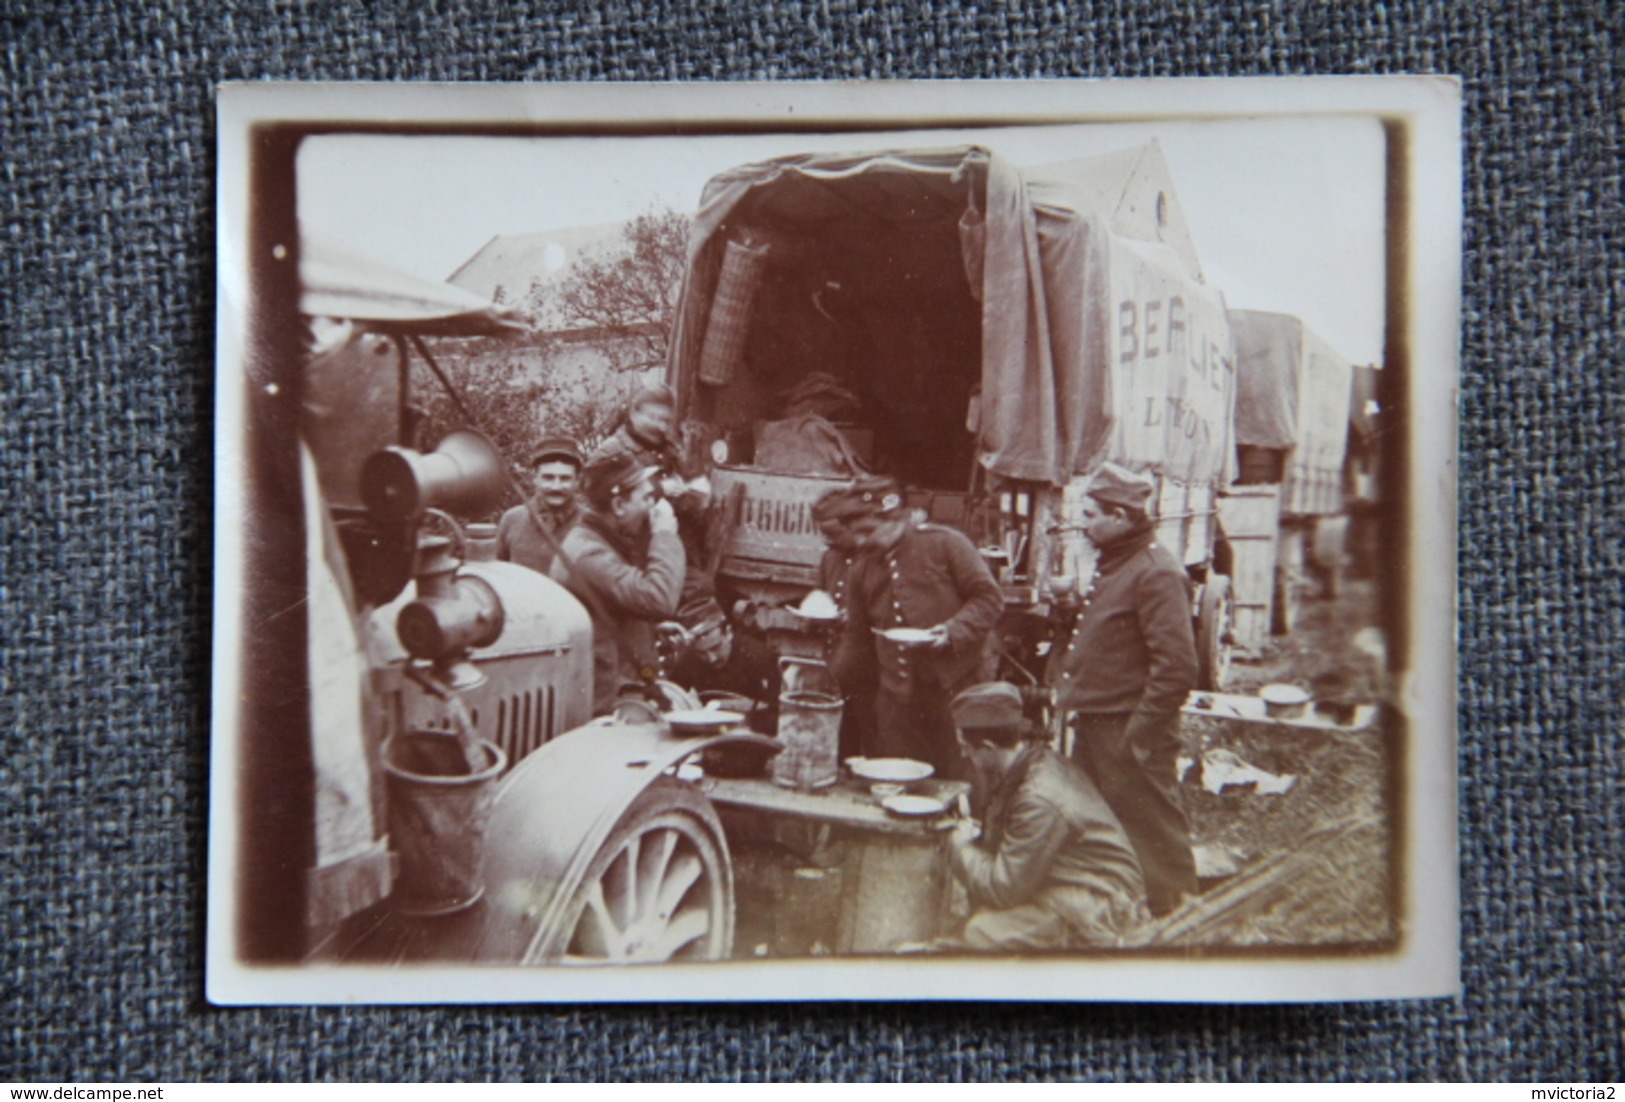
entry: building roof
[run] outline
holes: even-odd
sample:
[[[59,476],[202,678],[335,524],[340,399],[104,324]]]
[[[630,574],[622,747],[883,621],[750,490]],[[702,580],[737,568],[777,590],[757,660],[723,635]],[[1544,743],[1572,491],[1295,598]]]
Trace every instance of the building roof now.
[[[1042,204],[1047,194],[1078,210],[1091,211],[1106,219],[1111,230],[1124,237],[1165,244],[1175,251],[1192,277],[1204,282],[1199,256],[1184,215],[1166,158],[1156,140],[1126,150],[1023,169],[1033,202]]]
[[[498,288],[503,289],[503,301],[516,302],[525,298],[535,283],[549,284],[560,281],[579,258],[606,253],[619,244],[623,227],[621,223],[561,228],[530,233],[496,235],[448,277],[448,282],[488,298],[496,298]]]

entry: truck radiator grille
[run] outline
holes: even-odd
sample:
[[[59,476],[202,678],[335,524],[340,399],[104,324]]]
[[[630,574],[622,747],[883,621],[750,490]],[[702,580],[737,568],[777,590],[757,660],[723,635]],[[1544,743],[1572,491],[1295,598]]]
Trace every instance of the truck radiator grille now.
[[[556,733],[556,704],[553,690],[543,687],[511,695],[498,701],[495,740],[508,756],[510,767],[551,739]]]

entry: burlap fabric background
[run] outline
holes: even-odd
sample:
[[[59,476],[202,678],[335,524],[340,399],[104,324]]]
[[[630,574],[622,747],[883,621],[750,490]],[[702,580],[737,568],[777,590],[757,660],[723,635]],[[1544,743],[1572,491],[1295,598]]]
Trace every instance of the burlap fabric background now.
[[[1619,912],[1625,891],[1621,814],[1621,347],[1625,345],[1620,79],[1625,7],[1615,3],[1197,5],[1181,14],[1149,2],[959,6],[830,0],[722,7],[618,0],[593,5],[355,4],[129,6],[99,0],[6,5],[4,159],[5,504],[0,520],[4,932],[0,1078],[38,1081],[586,1077],[1613,1079],[1622,1067]],[[1465,995],[1458,1001],[1300,1007],[836,1006],[214,1010],[201,997],[210,531],[213,87],[219,79],[554,80],[1378,73],[1406,71],[1464,74],[1468,130],[1461,487],[1461,805]]]

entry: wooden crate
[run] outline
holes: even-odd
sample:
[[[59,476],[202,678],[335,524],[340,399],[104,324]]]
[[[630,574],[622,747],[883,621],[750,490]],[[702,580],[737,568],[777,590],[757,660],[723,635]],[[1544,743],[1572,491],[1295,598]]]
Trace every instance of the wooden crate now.
[[[1309,516],[1332,515],[1340,512],[1344,509],[1343,472],[1341,466],[1317,466],[1295,454],[1289,462],[1283,487],[1283,512],[1292,515]]]
[[[744,467],[717,467],[711,474],[717,498],[724,499],[740,486],[744,492],[738,520],[723,551],[721,570],[724,574],[758,575],[765,565],[789,568],[789,573],[804,577],[809,570],[815,570],[826,546],[811,513],[811,507],[826,491],[851,481],[844,478],[819,475],[784,474]]]
[[[1236,486],[1218,499],[1220,523],[1232,553],[1231,568],[1234,634],[1235,644],[1244,655],[1255,656],[1261,654],[1268,637],[1273,604],[1280,511],[1280,488],[1272,485]]]

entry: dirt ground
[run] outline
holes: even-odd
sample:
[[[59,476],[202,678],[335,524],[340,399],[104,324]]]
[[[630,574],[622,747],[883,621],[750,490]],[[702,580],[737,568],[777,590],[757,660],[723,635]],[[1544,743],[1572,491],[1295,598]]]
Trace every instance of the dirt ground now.
[[[1205,898],[1162,925],[1167,943],[1193,945],[1316,945],[1381,943],[1394,935],[1388,796],[1391,736],[1379,718],[1377,731],[1320,733],[1193,718],[1184,726],[1191,753],[1227,750],[1244,763],[1294,781],[1285,793],[1266,794],[1262,785],[1228,787],[1215,795],[1194,772],[1186,778],[1187,805],[1204,871],[1229,874],[1204,880]],[[1335,598],[1304,599],[1292,634],[1273,638],[1261,660],[1236,663],[1228,691],[1248,694],[1271,682],[1287,682],[1311,689],[1319,697],[1337,694],[1363,702],[1379,702],[1384,691],[1374,587],[1370,582],[1344,582]]]
[[[1186,775],[1185,792],[1204,880],[1202,897],[1142,932],[1144,944],[1191,948],[1377,946],[1393,937],[1395,908],[1390,898],[1389,819],[1386,803],[1389,754],[1381,731],[1317,732],[1244,724],[1191,716],[1183,727],[1191,760],[1226,751],[1241,763],[1293,781],[1287,791],[1269,795],[1254,784],[1209,792],[1194,768]],[[842,892],[839,846],[810,855],[806,847],[767,841],[759,824],[746,831],[730,822],[739,901],[736,956],[796,957],[831,953]],[[1384,689],[1375,631],[1375,592],[1371,582],[1345,582],[1333,600],[1304,595],[1292,634],[1272,638],[1260,660],[1236,662],[1227,691],[1247,694],[1272,681],[1298,684],[1322,697],[1335,694],[1366,703],[1381,700]],[[967,903],[960,891],[951,910],[962,921]]]

